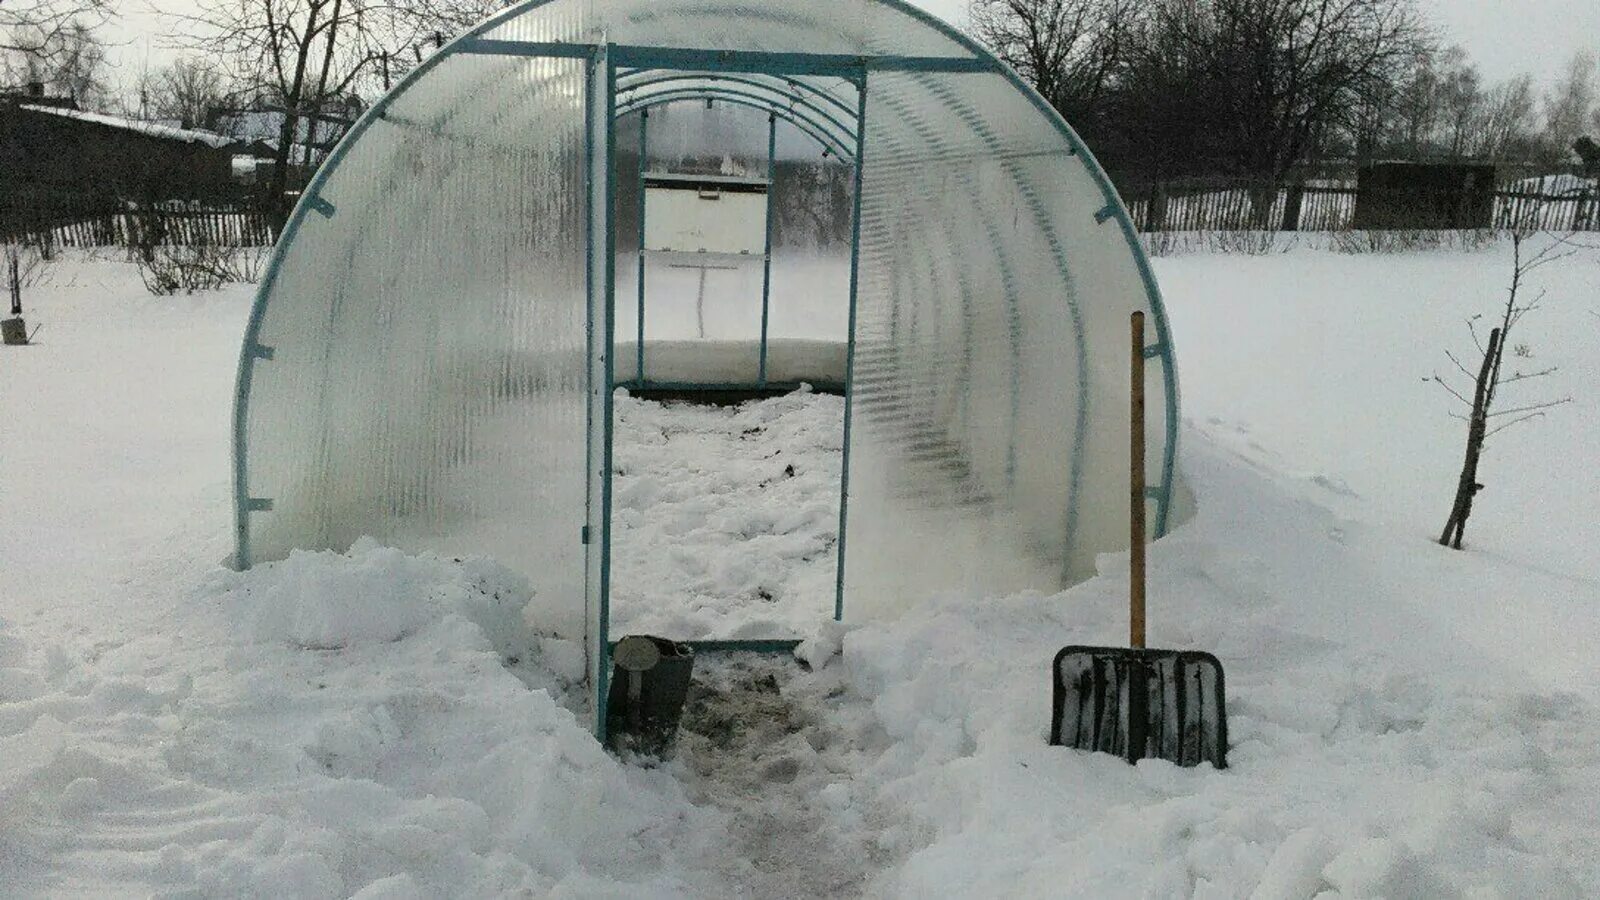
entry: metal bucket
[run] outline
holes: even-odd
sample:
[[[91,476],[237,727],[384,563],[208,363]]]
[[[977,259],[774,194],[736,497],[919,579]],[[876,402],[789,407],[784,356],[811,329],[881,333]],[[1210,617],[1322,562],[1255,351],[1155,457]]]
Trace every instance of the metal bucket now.
[[[691,680],[694,656],[691,646],[662,638],[634,635],[619,640],[613,650],[614,669],[608,695],[607,718],[607,744],[613,748],[662,758],[672,751]]]

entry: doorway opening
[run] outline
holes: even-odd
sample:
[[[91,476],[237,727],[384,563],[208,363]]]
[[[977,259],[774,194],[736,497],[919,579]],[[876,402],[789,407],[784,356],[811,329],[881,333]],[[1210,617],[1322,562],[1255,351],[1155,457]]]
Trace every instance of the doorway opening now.
[[[769,106],[718,92],[740,90],[737,80],[661,72],[620,83],[612,146],[614,297],[610,634],[644,633],[709,646],[783,647],[804,637],[837,611],[845,410],[849,342],[855,169],[852,157]]]

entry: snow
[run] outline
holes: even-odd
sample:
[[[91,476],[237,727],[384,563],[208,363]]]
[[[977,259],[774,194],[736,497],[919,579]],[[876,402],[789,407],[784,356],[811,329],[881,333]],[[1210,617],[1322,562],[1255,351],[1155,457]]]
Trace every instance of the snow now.
[[[613,482],[612,631],[617,635],[643,632],[681,640],[704,638],[763,638],[803,636],[833,612],[837,574],[838,498],[844,419],[843,397],[802,392],[741,408],[652,403],[623,396],[616,399],[615,477]]]
[[[1228,672],[1230,770],[1186,769],[1046,747],[1049,658],[1065,643],[1119,643],[1125,634],[1126,554],[1102,556],[1099,577],[1058,595],[934,597],[891,621],[829,624],[840,399],[806,392],[737,408],[684,408],[619,397],[616,604],[620,626],[696,636],[774,629],[809,638],[795,660],[751,655],[701,658],[678,756],[665,763],[608,756],[585,731],[582,651],[524,619],[528,578],[486,559],[411,555],[364,540],[345,554],[304,552],[241,574],[217,565],[229,551],[228,408],[249,292],[151,299],[125,262],[69,259],[24,298],[42,343],[0,352],[0,820],[0,896],[806,896],[1585,897],[1600,894],[1600,677],[1594,446],[1600,438],[1600,331],[1592,314],[1600,263],[1589,253],[1539,271],[1550,296],[1522,324],[1534,365],[1559,367],[1533,394],[1573,395],[1574,402],[1495,439],[1464,554],[1431,543],[1447,509],[1462,438],[1443,391],[1422,381],[1469,339],[1462,318],[1492,309],[1510,272],[1508,248],[1356,257],[1304,249],[1262,257],[1196,254],[1156,261],[1173,319],[1186,406],[1181,465],[1196,495],[1197,517],[1151,549],[1151,645],[1212,650]]]
[[[227,147],[234,143],[233,139],[213,132],[175,127],[171,125],[67,108],[28,104],[23,104],[19,108],[32,112],[49,114],[118,129],[132,131],[156,138],[181,141],[187,143],[201,143],[216,148]]]

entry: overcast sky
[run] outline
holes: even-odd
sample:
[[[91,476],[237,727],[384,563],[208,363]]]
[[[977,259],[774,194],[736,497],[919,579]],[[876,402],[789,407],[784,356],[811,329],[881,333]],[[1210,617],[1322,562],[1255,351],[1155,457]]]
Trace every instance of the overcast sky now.
[[[1600,0],[1419,0],[1447,43],[1463,44],[1488,81],[1495,81],[1529,71],[1540,84],[1555,80],[1575,51],[1582,49],[1600,53]],[[118,81],[130,81],[146,59],[155,67],[170,59],[173,51],[162,49],[162,20],[150,11],[152,0],[121,0],[123,20],[113,27],[111,36],[121,44],[112,55],[119,68]],[[911,0],[916,4],[958,25],[963,24],[968,0]],[[165,9],[179,10],[191,7],[193,0],[153,0]]]

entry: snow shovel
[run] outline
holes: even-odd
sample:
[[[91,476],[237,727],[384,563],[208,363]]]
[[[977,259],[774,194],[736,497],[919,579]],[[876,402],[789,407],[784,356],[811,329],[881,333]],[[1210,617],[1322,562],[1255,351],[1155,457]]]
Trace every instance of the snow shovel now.
[[[1144,758],[1162,758],[1184,767],[1206,762],[1225,769],[1227,745],[1224,676],[1220,662],[1210,652],[1145,649],[1145,516],[1144,313],[1132,314],[1132,362],[1130,520],[1130,648],[1069,646],[1059,651],[1052,664],[1053,698],[1050,744],[1117,754],[1132,763]]]

